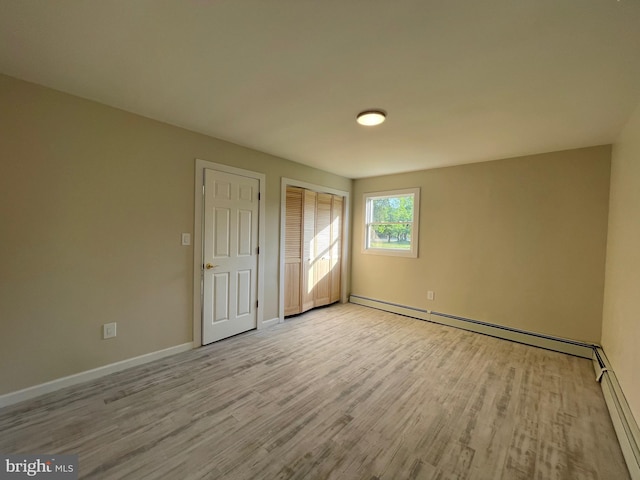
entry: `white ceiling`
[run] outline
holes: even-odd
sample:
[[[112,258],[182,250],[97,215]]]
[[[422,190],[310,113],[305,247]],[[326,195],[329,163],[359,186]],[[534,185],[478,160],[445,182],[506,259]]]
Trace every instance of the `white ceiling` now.
[[[353,178],[429,168],[609,143],[613,142],[640,99],[640,0],[221,0],[217,1],[155,0],[0,0],[0,72]],[[367,128],[355,124],[356,113],[374,106],[388,111],[387,123]]]

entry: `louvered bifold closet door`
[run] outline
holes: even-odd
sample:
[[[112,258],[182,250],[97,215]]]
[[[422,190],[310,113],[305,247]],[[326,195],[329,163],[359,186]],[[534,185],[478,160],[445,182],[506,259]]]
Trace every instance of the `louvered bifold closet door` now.
[[[300,313],[302,309],[302,243],[303,228],[302,224],[303,212],[303,188],[287,187],[286,194],[286,206],[285,243],[285,285],[284,312],[285,316]]]
[[[309,190],[304,190],[303,199],[303,265],[302,292],[302,311],[309,310],[315,306],[315,290],[316,276],[315,269],[316,247],[315,235],[316,223],[315,219],[316,213],[316,203],[317,193]]]
[[[285,316],[301,313],[318,306],[326,305],[341,300],[341,277],[342,233],[344,202],[343,197],[313,191],[296,187],[287,187],[286,192],[285,246],[284,311]]]
[[[330,268],[331,274],[331,295],[330,302],[332,303],[340,300],[341,296],[341,264],[342,242],[343,203],[343,197],[333,196],[332,200],[331,223],[331,264]]]
[[[315,306],[320,306],[329,304],[331,295],[331,244],[332,194],[318,193],[317,197],[315,239],[316,249],[314,262],[315,278]]]

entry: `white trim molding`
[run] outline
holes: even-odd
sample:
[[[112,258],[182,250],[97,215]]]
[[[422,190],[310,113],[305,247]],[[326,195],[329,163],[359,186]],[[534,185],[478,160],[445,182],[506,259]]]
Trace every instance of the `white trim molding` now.
[[[199,159],[195,159],[194,216],[193,261],[193,348],[202,346],[202,325],[203,287],[202,283],[203,275],[203,233],[204,209],[203,205],[204,195],[204,169],[210,169],[257,179],[259,183],[259,192],[260,196],[259,207],[258,244],[260,251],[258,257],[257,330],[267,327],[269,323],[264,321],[264,287],[266,222],[265,218],[266,192],[266,175],[261,173]]]
[[[632,480],[640,480],[640,429],[631,411],[615,374],[602,348],[596,347],[593,352],[593,363],[596,374],[596,380],[600,382],[603,393],[621,449],[631,476]]]
[[[106,365],[60,378],[44,383],[6,394],[0,396],[0,408],[2,408],[23,401],[27,400],[71,386],[92,380],[136,366],[147,363],[180,353],[191,350],[193,347],[191,342],[164,349]]]
[[[264,320],[262,323],[263,328],[270,328],[280,323],[280,319],[277,317],[275,317],[268,320]]]
[[[278,313],[280,322],[284,322],[284,301],[285,289],[284,285],[285,271],[285,250],[286,208],[286,190],[288,186],[302,188],[316,192],[333,194],[344,198],[344,211],[342,229],[341,284],[341,303],[348,303],[348,285],[350,258],[349,252],[350,216],[350,192],[284,177],[281,180],[280,247],[279,272],[279,308]]]

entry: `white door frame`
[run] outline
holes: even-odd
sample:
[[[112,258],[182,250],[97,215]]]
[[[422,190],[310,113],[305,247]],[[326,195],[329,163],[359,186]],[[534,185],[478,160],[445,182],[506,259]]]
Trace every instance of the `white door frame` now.
[[[203,248],[204,218],[204,170],[209,169],[243,176],[259,180],[260,199],[259,204],[258,245],[261,250],[258,256],[257,289],[258,306],[257,311],[257,329],[264,328],[263,322],[264,314],[264,267],[265,237],[265,205],[266,175],[261,173],[251,171],[199,159],[195,159],[194,222],[193,249],[193,344],[194,348],[202,346],[203,311],[203,274],[204,252]]]
[[[286,190],[288,186],[303,188],[317,192],[324,193],[328,193],[344,197],[344,210],[342,226],[342,244],[341,267],[341,296],[340,303],[348,303],[349,253],[349,236],[350,230],[349,226],[350,210],[350,192],[288,178],[282,177],[281,184],[280,242],[279,277],[279,323],[284,322],[284,304],[285,288],[284,284],[285,274],[285,246],[286,224]]]

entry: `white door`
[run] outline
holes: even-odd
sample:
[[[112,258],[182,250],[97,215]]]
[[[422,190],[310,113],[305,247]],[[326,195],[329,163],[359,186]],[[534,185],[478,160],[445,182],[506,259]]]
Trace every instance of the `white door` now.
[[[203,344],[207,344],[257,327],[257,291],[259,180],[234,174],[205,169],[204,251]]]

